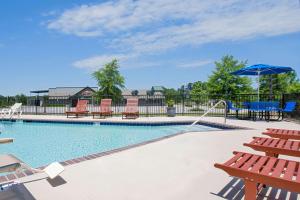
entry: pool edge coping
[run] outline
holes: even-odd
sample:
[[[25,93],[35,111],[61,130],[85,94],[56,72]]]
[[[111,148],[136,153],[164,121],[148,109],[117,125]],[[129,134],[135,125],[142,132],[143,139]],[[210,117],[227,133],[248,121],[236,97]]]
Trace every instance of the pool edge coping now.
[[[69,159],[70,160],[58,161],[63,167],[71,165],[86,161],[91,160],[121,152],[131,149],[157,142],[171,138],[181,135],[189,133],[201,132],[202,131],[180,131],[180,132],[173,134],[161,137],[146,141],[114,149],[102,152],[86,155],[80,157]],[[11,173],[6,175],[0,176],[0,184],[4,184],[18,179],[33,175],[38,173],[31,170],[27,169],[18,173],[17,172]],[[213,125],[224,128],[220,130],[207,130],[202,132],[227,131],[236,130],[251,130],[251,128],[242,127],[233,125],[226,125],[226,129],[224,124],[213,122],[204,121],[200,120],[200,125]],[[154,124],[159,125],[162,123],[168,125],[176,125],[180,125],[180,123],[193,123],[187,120],[183,121],[165,122],[149,122],[151,123],[143,122],[137,122],[141,125],[148,124]],[[50,123],[55,121],[52,120],[29,120],[35,122],[45,122]],[[56,120],[56,122],[59,121],[59,123],[75,123],[73,122],[66,122],[62,120]],[[133,124],[133,122],[126,122],[121,123],[124,125]],[[47,166],[40,166],[42,167],[37,167],[37,169],[43,169]],[[114,125],[115,123],[110,123],[109,121],[110,125]],[[115,122],[118,124],[120,124],[119,122]],[[21,120],[26,120],[25,118]],[[86,121],[88,123],[92,123],[87,121]],[[99,123],[98,121],[94,123]]]

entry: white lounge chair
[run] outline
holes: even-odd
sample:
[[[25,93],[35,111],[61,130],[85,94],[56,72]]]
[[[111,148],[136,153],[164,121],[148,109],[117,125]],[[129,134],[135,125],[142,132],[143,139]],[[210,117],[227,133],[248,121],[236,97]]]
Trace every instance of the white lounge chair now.
[[[64,168],[60,163],[56,162],[52,163],[45,168],[43,170],[39,169],[32,168],[22,161],[13,155],[11,154],[2,154],[4,155],[0,155],[0,173],[15,172],[20,172],[24,170],[29,170],[36,173],[45,173],[47,174],[47,178],[53,179],[63,172]],[[11,186],[15,184],[19,184],[21,182],[17,181],[14,181],[6,183],[0,184],[0,190],[3,190],[3,188]]]
[[[9,108],[6,108],[2,109],[0,113],[1,113],[1,117],[4,118],[9,118],[11,119],[15,114],[18,115],[19,118],[22,114],[22,108],[21,110],[22,103],[15,103],[14,105]]]

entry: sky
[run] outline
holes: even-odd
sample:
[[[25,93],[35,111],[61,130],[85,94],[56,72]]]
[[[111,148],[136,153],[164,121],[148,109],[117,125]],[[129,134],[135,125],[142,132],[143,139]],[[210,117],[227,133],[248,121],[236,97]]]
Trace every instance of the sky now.
[[[112,1],[90,0],[28,0],[24,1],[16,0],[2,0],[0,7],[0,95],[29,94],[30,90],[47,89],[51,87],[74,86],[97,86],[96,81],[92,78],[91,73],[101,68],[104,64],[115,58],[119,60],[120,70],[125,79],[126,89],[147,89],[155,85],[160,85],[177,88],[186,83],[198,81],[206,81],[215,67],[214,62],[219,60],[225,55],[229,54],[242,61],[247,61],[248,65],[260,63],[293,67],[300,76],[300,0],[209,0],[118,0]]]

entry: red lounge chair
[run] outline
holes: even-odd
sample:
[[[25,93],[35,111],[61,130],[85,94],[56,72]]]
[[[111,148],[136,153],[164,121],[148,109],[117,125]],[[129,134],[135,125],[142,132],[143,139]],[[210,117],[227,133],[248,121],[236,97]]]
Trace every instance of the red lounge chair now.
[[[234,152],[234,156],[229,160],[223,164],[215,164],[214,167],[222,169],[231,176],[232,176],[244,179],[245,189],[245,200],[252,200],[256,199],[257,192],[262,185],[268,185],[273,187],[280,188],[288,190],[295,192],[300,193],[300,163],[295,161],[291,161],[267,156],[263,156],[240,152]]]
[[[278,155],[286,155],[291,156],[300,157],[300,141],[284,140],[285,139],[270,138],[254,137],[252,142],[248,143],[244,143],[244,146],[247,146],[257,151],[261,151],[266,153],[267,157],[268,156],[278,157]]]
[[[108,116],[112,116],[113,111],[111,109],[111,105],[112,99],[102,99],[101,102],[100,107],[100,111],[98,112],[93,112],[92,111],[93,119],[95,115],[99,115],[100,117],[105,116],[103,117]]]
[[[125,108],[125,112],[122,112],[122,119],[127,118],[134,118],[134,119],[139,117],[138,103],[138,99],[134,98],[135,99],[127,99],[127,104]]]
[[[300,132],[299,130],[295,130],[279,129],[269,128],[262,134],[267,135],[274,138],[286,139],[287,140],[289,139],[300,140]]]
[[[84,115],[88,113],[87,107],[88,101],[89,100],[78,100],[75,110],[76,111],[67,111],[65,112],[67,116],[68,119],[69,115],[74,115],[78,118],[79,115]]]

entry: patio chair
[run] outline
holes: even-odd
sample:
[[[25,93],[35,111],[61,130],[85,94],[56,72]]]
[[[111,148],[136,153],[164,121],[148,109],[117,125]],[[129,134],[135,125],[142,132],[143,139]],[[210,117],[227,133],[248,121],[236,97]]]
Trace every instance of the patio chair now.
[[[78,100],[75,110],[76,111],[67,111],[65,112],[67,116],[68,119],[69,115],[74,115],[78,118],[79,115],[86,115],[89,111],[87,109],[88,100]]]
[[[138,103],[138,99],[137,98],[133,98],[131,99],[127,99],[127,104],[125,108],[125,112],[122,112],[122,119],[127,118],[131,118],[135,119],[139,117]]]
[[[223,170],[231,176],[240,178],[244,180],[245,200],[252,200],[256,199],[257,193],[263,186],[267,185],[273,187],[280,188],[288,190],[295,192],[300,193],[300,164],[299,162],[276,158],[267,156],[263,156],[252,154],[240,152],[233,152],[234,156],[229,160],[223,164],[215,163],[215,167]]]
[[[293,130],[283,129],[267,128],[267,130],[261,134],[267,135],[274,138],[286,139],[287,140],[289,139],[300,140],[300,130]]]
[[[236,116],[237,119],[238,117],[238,113],[241,109],[242,111],[242,109],[234,107],[233,103],[230,101],[226,101],[227,105],[227,110],[230,111],[231,111],[231,110],[235,112]]]
[[[32,172],[33,173],[46,173],[48,178],[53,179],[56,177],[64,171],[64,167],[60,164],[57,162],[52,163],[43,169],[38,169],[32,168],[22,161],[13,155],[11,154],[2,154],[4,155],[0,155],[0,173],[17,172],[25,171],[28,170]],[[8,185],[12,185],[16,182],[14,181],[7,183],[1,183],[0,185],[0,189],[2,189]]]
[[[253,141],[249,143],[244,143],[244,146],[247,146],[257,151],[260,151],[265,152],[266,156],[270,156],[277,157],[280,155],[284,155],[291,156],[300,157],[300,141],[285,140],[283,139],[273,138],[253,137]]]
[[[285,112],[286,113],[293,113],[291,112],[295,111],[297,103],[292,101],[288,101],[290,102],[286,102],[284,107],[283,109],[279,109],[279,115],[281,116],[281,120],[283,120]]]
[[[19,118],[22,114],[22,111],[21,106],[22,108],[22,103],[15,103],[14,105],[9,108],[6,108],[2,109],[0,113],[1,113],[1,117],[3,118],[6,117],[10,119],[15,115],[18,115]]]
[[[100,111],[98,112],[92,112],[93,117],[94,119],[95,115],[99,115],[100,117],[105,116],[103,117],[108,116],[112,116],[113,111],[111,109],[111,105],[112,99],[102,99],[101,102],[100,107]]]

